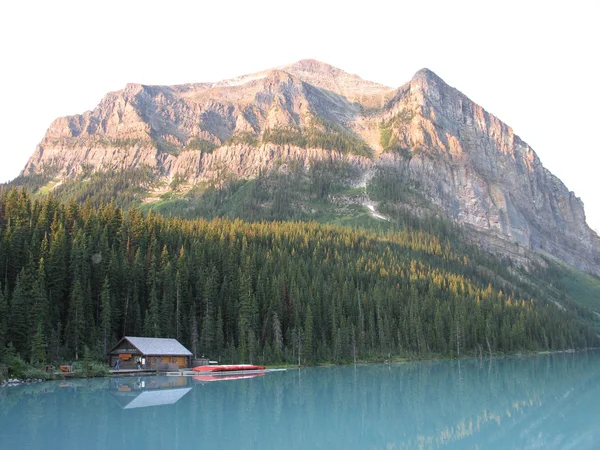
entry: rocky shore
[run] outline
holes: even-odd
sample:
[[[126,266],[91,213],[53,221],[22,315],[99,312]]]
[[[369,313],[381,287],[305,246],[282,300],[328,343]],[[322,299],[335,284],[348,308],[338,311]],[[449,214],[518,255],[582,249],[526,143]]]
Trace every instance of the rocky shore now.
[[[13,379],[11,378],[7,380],[1,380],[0,383],[0,387],[11,387],[18,386],[26,384],[37,383],[44,381],[43,379],[23,379],[25,380],[17,379]]]

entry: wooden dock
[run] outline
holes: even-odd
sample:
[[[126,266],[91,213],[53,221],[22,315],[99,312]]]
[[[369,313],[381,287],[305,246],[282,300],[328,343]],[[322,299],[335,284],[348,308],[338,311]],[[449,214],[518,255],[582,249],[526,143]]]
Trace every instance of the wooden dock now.
[[[139,375],[152,375],[157,374],[164,373],[164,371],[160,371],[155,368],[153,369],[129,369],[109,370],[109,373],[114,376],[123,376],[128,375],[132,376]]]

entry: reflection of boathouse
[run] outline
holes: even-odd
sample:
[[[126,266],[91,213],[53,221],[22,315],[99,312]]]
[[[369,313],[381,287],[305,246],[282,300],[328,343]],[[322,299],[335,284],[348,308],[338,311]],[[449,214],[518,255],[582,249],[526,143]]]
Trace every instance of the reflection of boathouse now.
[[[111,350],[108,355],[110,367],[114,367],[118,358],[120,361],[120,369],[136,369],[139,362],[144,369],[166,370],[178,367],[168,366],[171,365],[176,365],[180,368],[190,367],[191,363],[192,353],[175,339],[161,338],[129,337],[125,336]]]
[[[191,381],[186,377],[179,377],[157,376],[156,377],[122,378],[115,378],[110,380],[109,392],[117,401],[123,409],[128,409],[173,404],[177,402],[191,390]]]

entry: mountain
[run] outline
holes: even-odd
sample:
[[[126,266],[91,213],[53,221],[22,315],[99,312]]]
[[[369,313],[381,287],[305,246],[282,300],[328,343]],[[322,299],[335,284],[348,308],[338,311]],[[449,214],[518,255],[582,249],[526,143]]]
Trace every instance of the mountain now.
[[[293,64],[220,82],[165,86],[127,85],[123,90],[107,94],[93,111],[54,120],[21,174],[44,193],[54,187],[56,193],[84,189],[84,182],[102,179],[104,184],[119,174],[129,174],[145,170],[151,175],[139,182],[131,196],[134,202],[159,206],[164,199],[182,198],[192,207],[199,195],[190,196],[198,186],[212,185],[222,188],[233,181],[253,180],[269,174],[288,174],[299,168],[307,172],[321,161],[328,164],[325,170],[337,174],[340,166],[346,167],[345,178],[328,181],[344,185],[345,189],[322,191],[322,198],[337,214],[342,210],[371,208],[371,217],[384,221],[404,211],[419,216],[434,216],[451,220],[465,227],[476,242],[515,259],[529,259],[530,250],[600,276],[600,237],[587,226],[582,202],[543,166],[536,154],[511,128],[427,69],[419,70],[410,81],[397,89],[374,83],[315,60],[303,60]],[[287,203],[308,217],[320,208],[311,203],[314,193],[303,200],[296,197]],[[276,200],[270,197],[253,203],[252,208],[270,207]]]

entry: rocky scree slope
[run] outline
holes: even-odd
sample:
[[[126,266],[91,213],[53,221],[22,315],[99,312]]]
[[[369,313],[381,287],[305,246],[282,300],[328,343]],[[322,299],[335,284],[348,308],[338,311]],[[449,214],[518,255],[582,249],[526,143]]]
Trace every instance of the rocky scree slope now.
[[[294,64],[221,82],[166,86],[127,85],[124,90],[107,94],[92,112],[55,119],[25,167],[23,176],[52,171],[58,179],[78,176],[83,172],[110,171],[150,167],[167,180],[178,177],[192,184],[227,174],[234,177],[251,178],[262,170],[271,170],[293,159],[308,167],[314,159],[347,161],[365,173],[381,167],[392,168],[400,180],[415,185],[434,210],[471,229],[482,243],[498,249],[529,249],[549,255],[600,276],[600,238],[587,226],[582,202],[545,168],[533,150],[508,126],[427,69],[418,71],[410,82],[397,89],[370,82],[315,60],[303,60]]]

